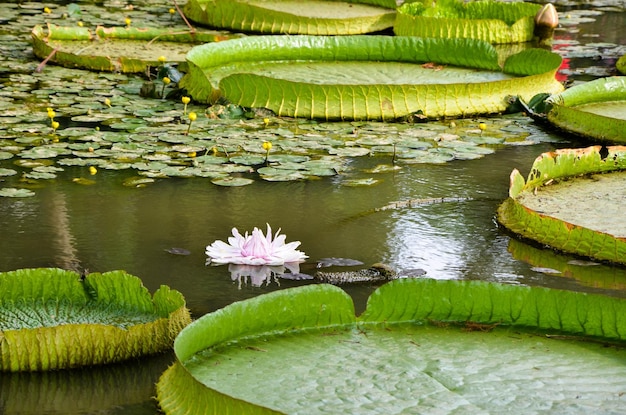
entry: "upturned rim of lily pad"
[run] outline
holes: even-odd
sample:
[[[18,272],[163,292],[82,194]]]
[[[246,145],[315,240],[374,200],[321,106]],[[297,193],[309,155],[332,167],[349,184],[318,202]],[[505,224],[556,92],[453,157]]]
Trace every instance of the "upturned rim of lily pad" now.
[[[273,341],[288,342],[301,336],[313,335],[330,336],[352,331],[380,330],[382,337],[387,330],[408,325],[432,325],[435,330],[449,324],[472,324],[478,327],[495,326],[509,327],[534,333],[560,334],[575,337],[589,337],[620,342],[626,340],[625,321],[620,317],[626,309],[625,299],[553,289],[475,281],[420,279],[409,278],[392,281],[380,287],[370,296],[364,313],[356,317],[351,297],[340,288],[324,284],[311,285],[277,291],[235,303],[202,317],[187,327],[177,336],[174,348],[177,360],[162,376],[157,385],[157,399],[162,410],[167,414],[189,413],[200,414],[212,414],[215,407],[231,409],[233,413],[270,414],[284,413],[280,408],[261,405],[253,399],[247,402],[244,390],[232,397],[225,391],[213,389],[203,379],[211,378],[212,356],[226,356],[230,348],[236,348],[247,341],[258,340],[270,348]],[[314,377],[315,368],[308,368],[309,361],[303,359],[299,368]],[[407,366],[404,358],[387,362],[391,371],[396,365]],[[248,353],[259,353],[267,350],[244,346]],[[323,364],[340,367],[342,362],[334,362],[331,358]],[[462,343],[464,334],[460,331],[457,336]],[[490,329],[480,333],[490,337]],[[338,398],[331,393],[328,398]]]
[[[568,222],[547,214],[536,208],[531,208],[519,200],[524,195],[537,197],[538,191],[547,186],[558,186],[559,182],[599,173],[623,172],[626,168],[626,147],[622,146],[603,147],[599,145],[580,149],[561,149],[541,154],[534,162],[526,180],[516,168],[510,175],[509,197],[498,207],[497,216],[499,223],[512,232],[523,237],[565,252],[597,260],[626,264],[626,238],[592,229],[587,225]],[[595,212],[600,217],[604,212]],[[561,203],[571,203],[565,200]]]
[[[549,96],[545,101],[547,111],[546,118],[551,124],[560,129],[591,140],[612,144],[626,144],[626,84],[626,76],[612,76],[591,81],[573,86],[560,93]]]
[[[113,363],[165,351],[171,348],[175,337],[181,329],[192,321],[181,293],[163,284],[152,296],[139,279],[123,271],[112,271],[104,273],[92,273],[82,276],[77,272],[53,268],[31,268],[0,273],[0,286],[3,294],[0,298],[0,371],[43,371]]]

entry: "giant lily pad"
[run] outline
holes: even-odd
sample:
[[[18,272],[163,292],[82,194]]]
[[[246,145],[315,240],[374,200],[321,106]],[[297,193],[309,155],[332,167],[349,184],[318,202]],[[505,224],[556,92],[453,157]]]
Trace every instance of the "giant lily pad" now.
[[[549,97],[546,101],[548,105],[547,117],[548,121],[559,128],[587,138],[617,144],[626,144],[626,77],[609,77],[599,79],[575,86],[555,95]]]
[[[538,412],[547,407],[568,413],[587,413],[595,410],[610,411],[620,407],[621,384],[626,380],[626,366],[615,361],[623,361],[623,351],[604,347],[600,344],[566,341],[563,337],[592,336],[605,340],[623,341],[626,337],[626,300],[582,293],[471,281],[445,281],[425,279],[395,280],[379,288],[369,299],[366,311],[357,319],[350,297],[340,289],[326,285],[316,285],[284,290],[234,304],[199,319],[182,331],[175,341],[176,363],[165,372],[157,386],[158,401],[166,414],[206,414],[229,413],[264,414],[293,413],[349,413],[469,413]]]
[[[130,73],[143,73],[147,66],[157,66],[161,64],[157,59],[163,55],[169,62],[185,63],[185,55],[193,44],[218,41],[240,36],[218,32],[176,32],[168,29],[121,27],[106,28],[99,26],[94,31],[85,27],[64,27],[48,24],[47,34],[42,26],[35,26],[31,33],[34,54],[43,59],[49,58],[50,61],[66,67],[74,67],[102,71],[116,71]]]
[[[404,4],[399,8],[394,28],[395,34],[424,37],[447,38],[469,38],[485,40],[491,43],[506,43],[525,42],[533,39],[535,26],[534,19],[541,6],[536,4],[520,2],[475,1],[466,3],[457,0],[443,1],[433,2],[417,2]]]
[[[277,34],[346,35],[369,33],[383,30],[391,27],[395,19],[395,4],[394,0],[364,1],[297,0],[189,0],[184,9],[186,16],[197,22],[213,27],[250,32]],[[386,3],[387,8],[362,3]]]
[[[536,159],[526,181],[516,169],[512,171],[509,198],[498,208],[498,219],[506,227],[515,233],[563,251],[597,259],[626,264],[626,223],[623,219],[623,202],[626,197],[626,171],[626,147],[620,146],[609,147],[603,150],[599,145],[583,149],[565,149],[543,154]]]
[[[0,371],[30,371],[49,370],[110,363],[167,350],[180,330],[191,321],[182,294],[163,285],[151,296],[138,278],[121,271],[89,274],[83,278],[77,273],[54,268],[23,269],[0,274]]]
[[[528,49],[507,58],[502,69],[498,63],[498,55],[493,46],[486,42],[472,39],[423,39],[414,37],[358,36],[256,36],[197,46],[186,55],[190,70],[180,82],[197,101],[212,103],[223,97],[244,107],[265,107],[282,116],[330,119],[395,119],[417,113],[429,118],[500,112],[507,108],[509,95],[521,95],[529,99],[538,92],[561,91],[563,87],[554,78],[561,61],[559,55],[540,49]]]

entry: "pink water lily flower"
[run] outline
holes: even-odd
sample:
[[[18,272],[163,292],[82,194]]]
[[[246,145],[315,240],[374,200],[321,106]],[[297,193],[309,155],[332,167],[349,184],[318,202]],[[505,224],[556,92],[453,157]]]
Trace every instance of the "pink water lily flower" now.
[[[228,244],[220,240],[215,241],[210,245],[206,247],[206,253],[212,263],[219,264],[267,265],[272,266],[283,265],[286,263],[296,263],[304,261],[307,257],[302,251],[295,250],[300,244],[299,240],[285,244],[286,235],[280,235],[280,228],[276,233],[272,239],[272,228],[267,223],[267,233],[264,235],[262,231],[255,227],[250,236],[247,231],[243,237],[236,228],[231,229],[233,236],[228,238]]]

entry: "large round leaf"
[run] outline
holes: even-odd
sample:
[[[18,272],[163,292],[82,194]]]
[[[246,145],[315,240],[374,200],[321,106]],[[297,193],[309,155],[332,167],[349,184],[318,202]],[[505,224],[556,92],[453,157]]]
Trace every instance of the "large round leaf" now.
[[[547,113],[547,119],[553,124],[561,129],[572,132],[584,137],[616,144],[626,144],[626,77],[609,77],[599,79],[575,86],[561,93],[549,97],[545,102],[551,106]]]
[[[583,149],[565,149],[543,154],[536,159],[526,182],[517,169],[512,171],[509,198],[498,208],[498,219],[505,227],[522,236],[570,253],[626,264],[626,223],[623,219],[623,202],[626,195],[624,184],[626,165],[626,148],[619,146],[606,148],[607,153],[603,154],[600,145]]]
[[[0,371],[31,371],[59,369],[115,362],[167,350],[180,330],[191,321],[182,294],[163,285],[151,296],[138,278],[121,271],[89,274],[83,278],[75,272],[52,268],[36,269],[23,269],[0,274]]]
[[[235,413],[258,414],[299,413],[350,413],[467,413],[540,412],[544,407],[557,408],[568,414],[619,408],[620,383],[626,381],[626,366],[614,364],[621,352],[599,344],[565,341],[565,337],[592,336],[620,341],[626,339],[626,301],[622,299],[564,291],[471,281],[444,281],[425,279],[403,279],[381,286],[370,298],[365,313],[357,319],[349,296],[340,289],[326,285],[315,285],[283,290],[234,304],[201,318],[182,331],[175,343],[177,362],[164,373],[157,386],[157,398],[166,414],[200,414]]]
[[[509,95],[518,95],[529,99],[539,92],[562,91],[562,86],[554,78],[561,61],[559,56],[541,49],[529,49],[508,57],[501,69],[496,50],[486,42],[470,39],[424,39],[412,37],[370,36],[258,36],[199,46],[192,49],[187,56],[189,71],[180,82],[197,101],[212,103],[223,97],[239,105],[250,107],[266,107],[282,116],[330,119],[394,119],[417,113],[429,118],[500,112],[507,108]]]
[[[372,1],[291,0],[191,0],[185,4],[185,13],[190,19],[209,26],[249,32],[276,34],[346,35],[367,33],[385,30],[393,25],[395,17],[395,4],[389,1],[384,2],[392,8],[384,8],[360,3],[377,3]]]
[[[31,33],[34,54],[42,59],[47,59],[65,67],[75,67],[101,71],[116,71],[130,73],[144,73],[147,66],[157,67],[162,64],[157,60],[162,55],[170,62],[185,62],[184,57],[193,44],[218,41],[240,36],[215,32],[176,32],[169,29],[120,27],[97,27],[95,31],[85,27],[62,27],[49,24],[47,34],[42,26],[35,26]]]

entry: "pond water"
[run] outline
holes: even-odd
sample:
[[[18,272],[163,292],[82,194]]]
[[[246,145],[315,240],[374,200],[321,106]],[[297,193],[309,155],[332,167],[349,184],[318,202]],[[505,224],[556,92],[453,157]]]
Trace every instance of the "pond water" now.
[[[525,173],[537,155],[555,148],[587,145],[571,137],[546,131],[521,115],[479,119],[489,128],[505,121],[524,138],[520,143],[494,145],[495,153],[473,160],[457,160],[440,164],[400,164],[400,170],[374,174],[370,170],[380,164],[390,164],[391,156],[354,157],[348,161],[346,170],[338,176],[305,181],[273,182],[258,180],[244,187],[219,187],[204,178],[177,178],[157,181],[143,188],[131,188],[121,185],[133,172],[100,170],[89,187],[77,184],[71,179],[85,175],[85,167],[70,167],[36,188],[33,198],[0,198],[0,271],[34,267],[58,267],[102,272],[121,268],[141,278],[152,292],[163,283],[182,292],[194,317],[266,292],[312,283],[306,280],[273,279],[258,286],[251,281],[233,281],[226,266],[206,266],[205,246],[218,239],[226,240],[235,226],[242,232],[269,224],[287,235],[287,241],[298,240],[310,260],[300,266],[303,273],[314,273],[319,260],[330,257],[356,259],[367,266],[380,261],[399,269],[424,269],[427,277],[446,279],[474,279],[541,286],[626,296],[626,268],[593,264],[515,239],[496,225],[495,210],[508,194],[508,176],[514,167]],[[51,414],[107,413],[126,414],[155,414],[154,384],[162,371],[174,360],[170,354],[109,367],[44,374],[1,374],[0,379],[0,414],[46,413]],[[626,50],[626,14],[609,9],[583,10],[563,6],[564,28],[555,34],[554,48],[567,58],[559,76],[578,83],[614,73],[614,63]],[[345,286],[360,313],[375,286]],[[12,68],[23,64],[24,52],[20,52],[12,62],[12,54],[5,53],[0,88],[8,87]],[[14,20],[11,27],[1,32],[20,44],[25,38]],[[45,106],[45,93],[16,99]],[[414,199],[411,207],[379,208]],[[0,167],[14,168],[13,160],[0,161]],[[373,185],[364,186],[348,185],[352,179]],[[28,3],[36,16],[41,5]],[[466,120],[476,125],[480,120]]]

